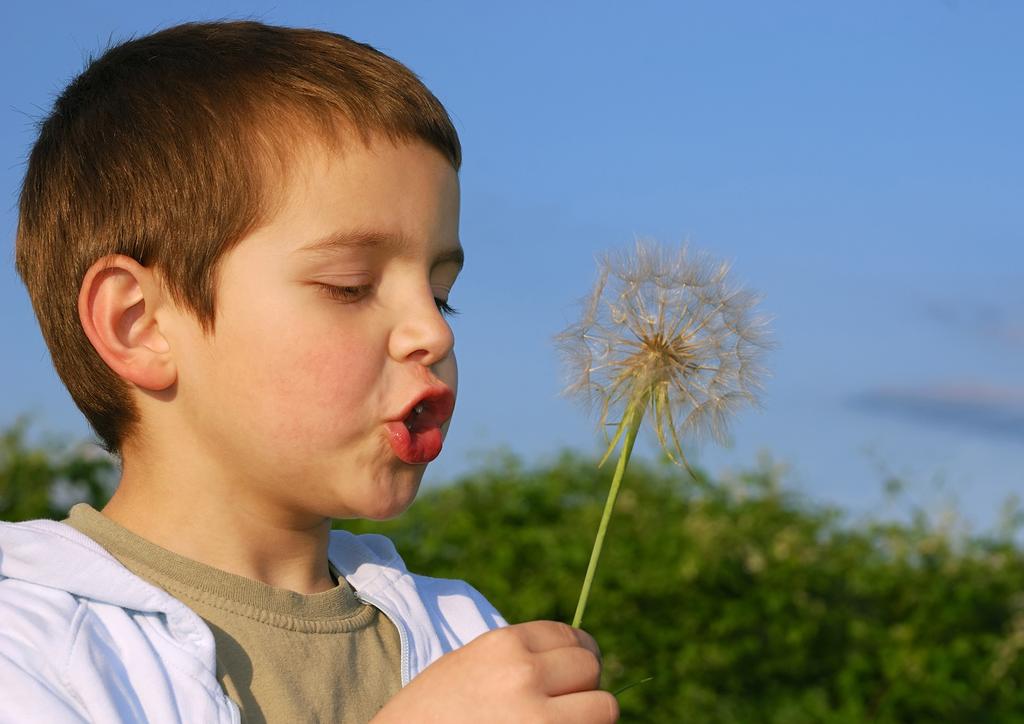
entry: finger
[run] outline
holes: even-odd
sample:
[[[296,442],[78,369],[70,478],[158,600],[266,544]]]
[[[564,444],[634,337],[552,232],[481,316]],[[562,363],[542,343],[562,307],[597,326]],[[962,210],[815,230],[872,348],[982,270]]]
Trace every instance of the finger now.
[[[601,666],[597,658],[592,651],[579,647],[567,647],[547,651],[536,655],[544,691],[548,696],[558,696],[571,693],[596,690],[599,685]]]
[[[592,636],[581,629],[574,628],[564,623],[552,621],[533,621],[523,624],[519,624],[524,643],[531,652],[538,653],[554,649],[568,647],[582,647],[590,651],[600,659],[600,649]]]
[[[566,724],[611,724],[619,720],[619,706],[616,698],[607,691],[598,690],[583,692],[573,693],[551,698],[545,704],[546,709],[551,715],[550,720]]]

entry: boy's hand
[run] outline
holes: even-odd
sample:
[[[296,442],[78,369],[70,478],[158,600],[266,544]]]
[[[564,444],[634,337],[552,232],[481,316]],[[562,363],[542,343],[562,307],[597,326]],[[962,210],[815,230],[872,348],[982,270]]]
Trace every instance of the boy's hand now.
[[[372,724],[423,722],[437,723],[480,722],[599,724],[618,721],[618,702],[612,694],[597,689],[601,669],[599,649],[594,639],[584,631],[554,621],[534,621],[491,631],[437,660],[390,700],[373,720]]]

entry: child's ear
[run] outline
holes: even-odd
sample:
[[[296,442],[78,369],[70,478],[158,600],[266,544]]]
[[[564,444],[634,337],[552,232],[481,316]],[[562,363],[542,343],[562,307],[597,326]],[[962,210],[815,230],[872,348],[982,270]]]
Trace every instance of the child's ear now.
[[[177,371],[168,341],[162,332],[156,312],[164,301],[163,289],[153,272],[128,256],[110,255],[95,262],[86,273],[80,289],[78,304],[79,317],[86,335],[104,362],[120,377],[142,388],[153,391],[165,390],[176,382]]]

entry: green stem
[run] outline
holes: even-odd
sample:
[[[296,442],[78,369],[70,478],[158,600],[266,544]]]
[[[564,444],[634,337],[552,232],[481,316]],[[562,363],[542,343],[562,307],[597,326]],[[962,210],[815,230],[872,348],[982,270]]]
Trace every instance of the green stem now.
[[[626,434],[606,502],[575,614],[572,623],[572,627],[579,627],[583,617],[606,534],[609,521],[615,504],[622,478],[632,450],[643,417],[645,405],[635,404],[630,406],[622,424],[626,426]]]
[[[618,696],[625,691],[651,681],[655,678],[653,676],[649,676],[645,678],[626,685],[612,692],[613,696]]]

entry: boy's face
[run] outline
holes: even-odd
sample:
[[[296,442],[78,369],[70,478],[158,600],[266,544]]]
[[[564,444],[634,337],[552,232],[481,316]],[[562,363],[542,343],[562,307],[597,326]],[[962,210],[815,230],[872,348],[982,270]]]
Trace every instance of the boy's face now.
[[[181,404],[185,430],[213,476],[228,483],[238,503],[300,515],[382,518],[399,514],[413,500],[428,461],[437,454],[454,398],[457,379],[453,334],[441,311],[461,266],[458,181],[455,171],[442,155],[424,143],[375,140],[369,148],[354,142],[342,152],[330,152],[318,146],[297,160],[282,205],[269,223],[249,235],[223,257],[219,268],[215,333],[206,336],[197,325],[179,320],[171,334],[178,372],[175,400]],[[407,417],[414,404],[430,393],[422,417]]]

